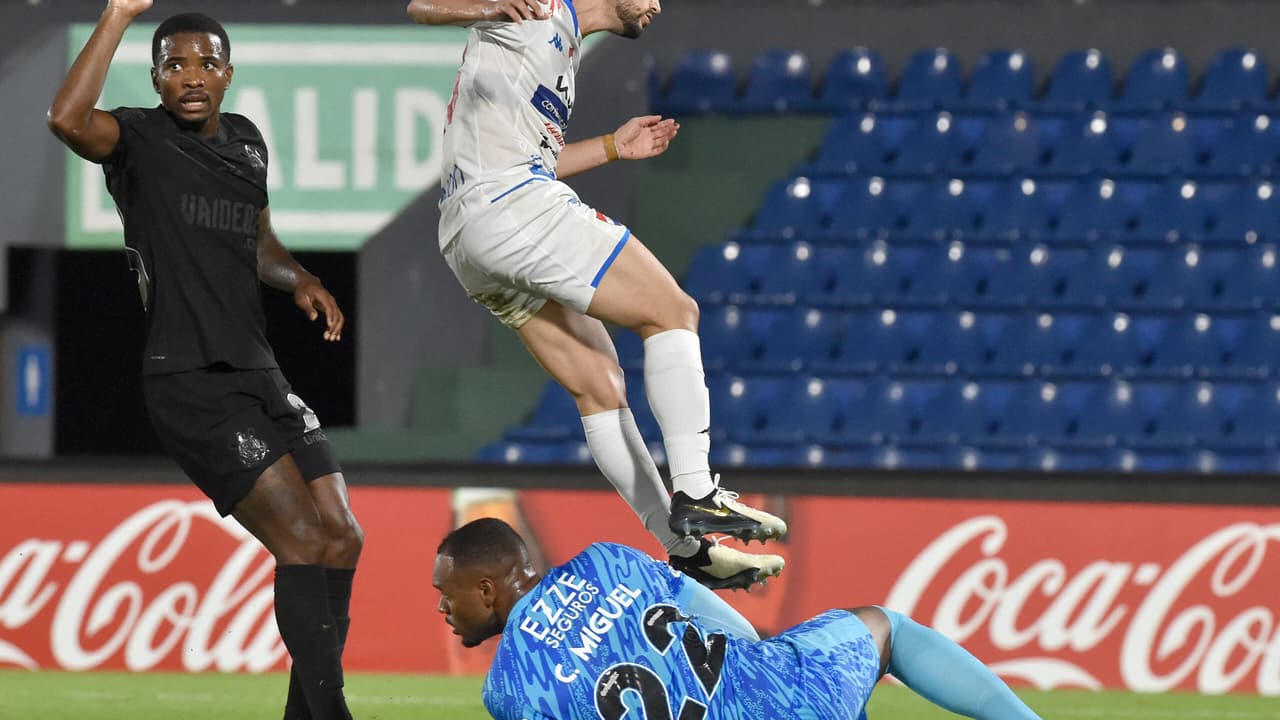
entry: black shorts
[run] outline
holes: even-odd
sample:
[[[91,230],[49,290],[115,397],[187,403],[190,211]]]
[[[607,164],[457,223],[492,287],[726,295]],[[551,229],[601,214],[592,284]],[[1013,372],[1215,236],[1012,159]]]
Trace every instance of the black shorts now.
[[[238,370],[222,364],[174,374],[143,376],[145,406],[162,445],[183,470],[214,503],[220,515],[228,516],[264,471],[285,454],[291,454],[305,482],[341,470],[315,415],[293,391],[279,369]]]

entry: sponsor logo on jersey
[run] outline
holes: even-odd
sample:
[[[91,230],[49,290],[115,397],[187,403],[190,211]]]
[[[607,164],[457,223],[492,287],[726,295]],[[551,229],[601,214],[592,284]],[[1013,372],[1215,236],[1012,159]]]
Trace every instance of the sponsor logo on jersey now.
[[[562,132],[567,130],[569,115],[569,108],[556,92],[540,84],[531,99],[532,103],[537,111],[557,126]]]
[[[557,31],[547,43],[551,45],[559,52],[563,55],[565,46],[560,34]]]

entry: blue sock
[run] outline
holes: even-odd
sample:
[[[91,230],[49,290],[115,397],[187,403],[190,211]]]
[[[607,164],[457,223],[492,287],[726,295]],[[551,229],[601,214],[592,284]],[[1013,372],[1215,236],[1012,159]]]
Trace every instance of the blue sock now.
[[[890,661],[887,671],[925,699],[951,712],[981,720],[1039,720],[1038,716],[1025,705],[998,676],[962,647],[937,631],[915,622],[901,613],[881,608],[889,619],[892,628]]]

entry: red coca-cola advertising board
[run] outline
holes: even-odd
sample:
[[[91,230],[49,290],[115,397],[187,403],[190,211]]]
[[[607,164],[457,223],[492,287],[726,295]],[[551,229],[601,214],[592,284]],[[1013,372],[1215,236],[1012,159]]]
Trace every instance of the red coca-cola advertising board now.
[[[761,591],[726,596],[767,634],[829,608],[876,603],[899,609],[957,639],[1012,683],[1039,686],[1280,694],[1280,508],[786,496],[749,497],[783,514],[791,522],[791,536],[770,548],[788,558],[787,571]],[[0,667],[256,672],[287,667],[272,613],[272,560],[256,542],[188,486],[0,484]],[[429,576],[435,547],[450,527],[482,514],[505,517],[527,534],[537,560],[555,565],[596,539],[623,542],[657,553],[660,549],[613,491],[466,491],[355,487],[352,505],[367,535],[356,583],[346,664],[349,670],[424,672],[480,672],[488,665],[485,647],[464,652],[439,618]]]

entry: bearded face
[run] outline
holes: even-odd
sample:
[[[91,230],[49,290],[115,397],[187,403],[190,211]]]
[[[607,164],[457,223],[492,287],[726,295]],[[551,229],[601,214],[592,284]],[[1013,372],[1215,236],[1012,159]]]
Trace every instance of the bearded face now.
[[[617,0],[616,8],[618,16],[622,22],[622,30],[617,34],[629,38],[638,38],[651,21],[653,17],[661,12],[660,0]]]

